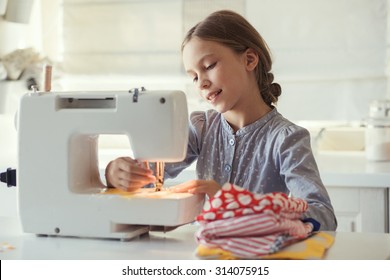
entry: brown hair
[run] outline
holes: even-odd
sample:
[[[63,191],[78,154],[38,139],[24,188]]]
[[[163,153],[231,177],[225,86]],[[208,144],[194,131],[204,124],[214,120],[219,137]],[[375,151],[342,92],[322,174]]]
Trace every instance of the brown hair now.
[[[183,41],[181,49],[182,51],[187,43],[195,36],[205,40],[218,42],[232,49],[237,53],[243,53],[249,48],[253,49],[259,56],[259,62],[255,70],[258,87],[265,103],[269,105],[276,104],[281,93],[281,88],[279,84],[273,82],[274,78],[273,74],[270,72],[272,67],[272,60],[270,55],[270,51],[266,43],[256,29],[242,16],[232,11],[226,10],[222,10],[213,13],[190,29],[187,33]]]

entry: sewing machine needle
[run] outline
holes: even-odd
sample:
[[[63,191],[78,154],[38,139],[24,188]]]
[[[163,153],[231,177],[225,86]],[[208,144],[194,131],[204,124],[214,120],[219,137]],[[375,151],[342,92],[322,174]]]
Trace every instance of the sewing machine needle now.
[[[156,162],[156,176],[155,191],[157,192],[162,190],[162,188],[164,181],[164,162]]]

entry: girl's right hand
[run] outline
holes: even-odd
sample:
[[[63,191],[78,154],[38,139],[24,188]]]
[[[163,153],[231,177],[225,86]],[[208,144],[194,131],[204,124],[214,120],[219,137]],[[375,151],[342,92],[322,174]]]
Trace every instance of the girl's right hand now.
[[[105,175],[107,183],[107,186],[114,187],[126,191],[134,191],[148,184],[156,182],[156,178],[153,174],[152,170],[147,168],[145,164],[137,161],[129,157],[120,157],[110,162],[107,166],[105,171]]]

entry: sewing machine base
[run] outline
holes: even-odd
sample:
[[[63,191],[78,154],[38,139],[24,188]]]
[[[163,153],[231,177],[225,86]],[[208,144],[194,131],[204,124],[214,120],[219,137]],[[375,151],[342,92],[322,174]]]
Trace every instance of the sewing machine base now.
[[[130,241],[135,238],[139,238],[139,237],[148,235],[150,231],[157,232],[163,232],[165,233],[173,230],[181,226],[170,227],[160,226],[152,226],[132,225],[121,225],[124,226],[123,231],[114,236],[101,238],[99,239],[117,240],[124,242],[126,242]],[[55,235],[51,234],[52,235],[46,234],[36,234],[37,237],[42,238],[52,238],[59,237],[68,238],[66,237],[73,238],[81,238],[83,237],[74,236],[64,236],[59,234]],[[89,238],[92,239],[97,239],[99,238]]]
[[[90,238],[116,239],[125,241],[154,230],[168,231],[182,225],[193,222],[203,208],[204,196],[185,193],[173,193],[166,191],[156,193],[151,189],[143,189],[135,193],[126,193],[112,188],[95,194],[72,194],[71,203],[66,204],[66,195],[61,201],[57,201],[58,208],[50,207],[54,211],[38,211],[43,208],[32,208],[27,212],[21,212],[21,219],[23,230],[28,233],[34,233],[40,236],[60,236]]]
[[[150,228],[151,227],[147,226],[127,225],[127,231],[125,231],[118,233],[114,233],[112,234],[108,237],[93,237],[73,236],[61,235],[60,233],[53,235],[55,234],[37,234],[35,235],[39,238],[54,238],[58,237],[65,238],[75,238],[96,239],[117,240],[119,241],[126,242],[130,241],[135,238],[148,234],[150,230]]]

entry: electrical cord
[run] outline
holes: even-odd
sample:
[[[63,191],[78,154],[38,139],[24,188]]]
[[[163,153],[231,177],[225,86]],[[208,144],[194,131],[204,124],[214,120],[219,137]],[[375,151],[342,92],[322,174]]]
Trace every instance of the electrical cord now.
[[[0,181],[7,184],[7,187],[12,187],[16,186],[16,169],[8,168],[7,168],[6,172],[0,173]]]

